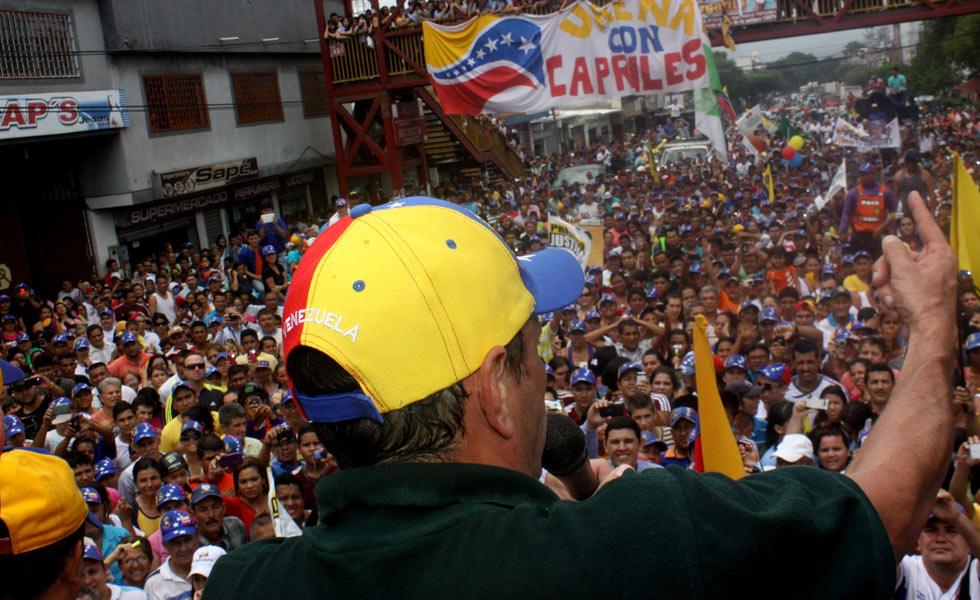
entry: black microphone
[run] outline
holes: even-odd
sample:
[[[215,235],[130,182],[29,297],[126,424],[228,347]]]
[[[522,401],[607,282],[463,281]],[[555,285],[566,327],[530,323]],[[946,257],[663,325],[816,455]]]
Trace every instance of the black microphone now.
[[[589,461],[584,432],[566,415],[550,412],[547,416],[547,430],[546,441],[542,456],[542,467],[561,481],[575,500],[582,500],[589,498],[598,487],[599,481]]]

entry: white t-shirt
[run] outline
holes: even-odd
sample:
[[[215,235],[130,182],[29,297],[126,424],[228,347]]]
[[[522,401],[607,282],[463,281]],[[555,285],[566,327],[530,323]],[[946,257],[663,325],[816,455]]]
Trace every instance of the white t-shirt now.
[[[907,590],[905,598],[912,600],[954,600],[959,597],[960,588],[964,578],[962,573],[958,582],[952,586],[944,593],[928,573],[920,555],[911,555],[903,558],[899,566],[899,573],[896,590],[903,588]],[[978,567],[976,559],[970,559],[963,570],[969,580],[969,599],[980,600],[980,577],[978,577]]]
[[[130,456],[130,445],[128,442],[122,441],[118,436],[114,438],[116,450],[116,457],[113,461],[117,469],[121,471],[127,468],[133,462]]]
[[[123,586],[112,584],[107,584],[110,591],[110,600],[147,600],[147,593],[138,588],[127,586]]]
[[[169,564],[169,558],[156,570],[151,573],[147,578],[144,585],[144,590],[149,600],[188,600],[192,597],[193,591],[192,584],[174,573]]]
[[[799,389],[795,384],[795,380],[790,384],[785,395],[785,400],[795,403],[804,400],[815,399],[819,398],[823,390],[830,386],[836,385],[840,386],[839,382],[823,375],[820,375],[820,380],[815,388],[811,391],[806,393]]]

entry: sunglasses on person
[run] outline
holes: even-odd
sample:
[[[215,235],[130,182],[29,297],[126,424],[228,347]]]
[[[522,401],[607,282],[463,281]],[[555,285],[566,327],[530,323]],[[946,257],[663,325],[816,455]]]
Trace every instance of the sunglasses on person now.
[[[202,371],[205,367],[204,363],[200,363],[188,364],[185,363],[185,369],[190,370],[196,370],[201,369]]]
[[[201,439],[202,435],[201,433],[193,430],[182,433],[180,436],[180,441],[197,441]]]

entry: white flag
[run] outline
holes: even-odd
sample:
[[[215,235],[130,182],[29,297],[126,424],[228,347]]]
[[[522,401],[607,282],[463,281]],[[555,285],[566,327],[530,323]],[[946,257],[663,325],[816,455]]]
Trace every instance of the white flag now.
[[[831,200],[838,191],[846,190],[847,186],[846,173],[846,159],[843,159],[839,168],[832,179],[830,188],[826,195],[822,197],[819,196],[815,199],[814,204],[817,210],[822,210],[827,203]]]
[[[548,216],[548,231],[549,237],[548,242],[550,247],[562,248],[567,250],[573,254],[584,269],[589,258],[591,250],[591,238],[584,230],[571,224],[552,214]]]
[[[269,483],[268,505],[269,513],[272,517],[276,537],[294,537],[302,535],[302,530],[294,521],[285,509],[281,507],[275,489],[275,483],[271,467],[267,467],[267,476]]]

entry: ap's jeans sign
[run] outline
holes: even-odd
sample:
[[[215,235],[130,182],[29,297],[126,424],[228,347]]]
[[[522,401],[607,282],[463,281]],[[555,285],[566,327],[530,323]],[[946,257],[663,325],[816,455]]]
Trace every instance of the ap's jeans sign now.
[[[130,125],[124,90],[104,90],[84,92],[33,94],[13,96],[0,96],[0,139],[8,139],[62,134],[121,128]]]

